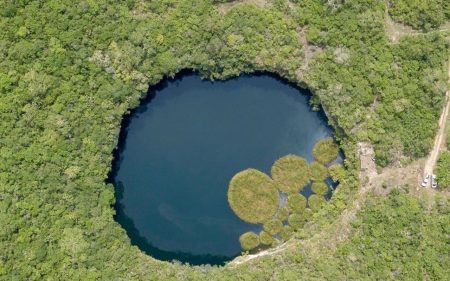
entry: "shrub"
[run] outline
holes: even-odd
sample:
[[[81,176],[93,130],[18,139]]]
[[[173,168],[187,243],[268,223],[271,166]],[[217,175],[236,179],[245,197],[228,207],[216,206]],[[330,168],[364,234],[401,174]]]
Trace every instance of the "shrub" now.
[[[250,223],[262,223],[267,220],[271,219],[276,212],[279,206],[279,193],[269,176],[255,169],[248,169],[238,173],[231,179],[228,191],[228,200],[231,208],[239,218]]]
[[[450,188],[450,152],[448,151],[443,151],[439,157],[436,168],[436,173],[438,185],[438,188],[441,189]]]
[[[242,249],[247,251],[250,250],[251,250],[259,246],[260,242],[259,237],[256,233],[252,232],[246,232],[240,236],[239,241]]]
[[[328,185],[326,183],[322,182],[315,182],[312,184],[312,188],[311,188],[313,192],[319,195],[323,195],[327,193],[329,189]]]
[[[306,205],[307,201],[305,197],[297,193],[295,194],[290,194],[287,199],[287,206],[289,210],[293,213],[299,213],[303,211],[306,207]]]
[[[270,235],[270,234],[265,231],[261,231],[259,235],[259,240],[261,244],[266,245],[272,245],[275,241],[274,237]]]
[[[321,196],[312,194],[308,199],[308,203],[309,207],[312,211],[316,211],[319,209],[322,204],[326,202],[324,198]]]
[[[321,181],[325,180],[328,176],[328,171],[326,167],[321,164],[317,162],[313,162],[310,167],[311,175],[311,179],[314,181]]]
[[[275,235],[279,233],[283,227],[283,225],[281,221],[277,219],[273,219],[275,220],[271,220],[265,223],[264,223],[263,227],[264,231],[265,231],[271,235]]]
[[[292,193],[299,192],[303,187],[309,183],[310,177],[310,172],[308,164],[306,160],[298,156],[294,155],[287,155],[277,160],[273,165],[271,171],[272,177],[280,190],[286,193]]]
[[[318,141],[315,145],[313,149],[313,155],[316,161],[317,161],[323,164],[327,164],[338,157],[339,149],[338,145],[330,138],[326,138],[328,139],[323,139]]]

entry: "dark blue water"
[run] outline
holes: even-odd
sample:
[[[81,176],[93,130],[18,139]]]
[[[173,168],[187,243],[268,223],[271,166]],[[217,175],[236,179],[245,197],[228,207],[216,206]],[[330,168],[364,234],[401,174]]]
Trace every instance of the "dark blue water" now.
[[[291,153],[300,155],[311,161],[313,145],[320,139],[330,135],[331,131],[323,115],[310,109],[307,94],[273,77],[265,75],[244,76],[223,82],[202,81],[198,76],[192,74],[173,80],[169,80],[149,93],[150,97],[125,122],[118,154],[114,163],[113,180],[116,186],[117,212],[116,220],[125,228],[133,243],[153,257],[164,260],[175,259],[193,264],[211,263],[218,264],[235,257],[241,251],[238,239],[241,233],[251,230],[259,230],[260,226],[247,224],[239,219],[231,210],[227,201],[227,190],[229,181],[234,174],[246,168],[253,167],[270,174],[270,167],[277,158]]]

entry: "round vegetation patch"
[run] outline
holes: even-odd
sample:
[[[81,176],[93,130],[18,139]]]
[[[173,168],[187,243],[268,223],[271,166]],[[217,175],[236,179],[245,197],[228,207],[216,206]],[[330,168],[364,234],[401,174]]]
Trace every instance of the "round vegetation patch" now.
[[[302,213],[303,217],[304,215],[305,221],[309,221],[312,217],[314,213],[310,208],[306,208],[303,214]]]
[[[328,169],[323,165],[317,162],[313,162],[310,167],[311,175],[311,179],[314,181],[321,181],[325,180],[328,176]]]
[[[282,207],[284,208],[280,208],[277,213],[276,217],[281,221],[283,221],[287,220],[289,215],[289,211],[287,207]]]
[[[273,220],[271,220],[265,223],[264,223],[263,227],[264,231],[265,231],[271,235],[275,235],[279,233],[282,230],[283,226],[281,220],[275,219]]]
[[[327,193],[329,189],[328,185],[326,183],[322,182],[314,182],[311,187],[312,191],[316,194],[323,195]]]
[[[308,199],[308,204],[310,209],[314,211],[317,211],[320,207],[320,206],[326,202],[326,200],[321,196],[313,194]]]
[[[313,150],[313,155],[315,159],[319,162],[323,164],[327,164],[331,162],[333,160],[337,158],[339,152],[339,148],[337,144],[330,138],[326,138],[328,139],[323,139],[317,142],[314,147]]]
[[[280,190],[286,193],[295,193],[300,191],[303,187],[309,183],[310,179],[310,172],[308,162],[304,159],[298,156],[294,155],[288,155],[276,160],[271,169],[271,173],[272,177],[276,183]]]
[[[259,246],[260,242],[259,237],[256,233],[252,232],[246,232],[240,236],[239,241],[242,249],[245,250],[251,250]]]
[[[287,206],[291,213],[298,213],[303,212],[306,207],[307,201],[307,199],[303,196],[297,193],[293,194],[290,194],[287,199]]]
[[[293,231],[293,228],[291,226],[287,225],[285,225],[280,233],[280,237],[283,241],[287,241],[292,235]]]
[[[247,222],[252,223],[262,223],[272,218],[278,209],[279,205],[279,193],[269,176],[255,169],[247,169],[238,173],[231,179],[228,191],[228,200],[232,209],[238,217]]]
[[[265,231],[261,231],[259,235],[259,240],[262,245],[271,245],[275,242],[275,238],[271,235]]]
[[[345,170],[341,164],[333,164],[328,168],[329,174],[334,182],[338,182],[339,181],[345,177]]]
[[[299,229],[300,228],[305,224],[306,220],[305,216],[300,214],[291,214],[289,217],[288,222],[291,227],[295,229]]]

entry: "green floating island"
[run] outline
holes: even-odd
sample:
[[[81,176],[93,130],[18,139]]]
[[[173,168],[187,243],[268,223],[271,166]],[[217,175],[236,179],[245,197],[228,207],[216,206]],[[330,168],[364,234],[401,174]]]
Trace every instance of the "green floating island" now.
[[[315,182],[324,180],[329,176],[328,171],[328,170],[325,166],[318,162],[314,162],[310,165],[311,175],[311,180],[315,181]]]
[[[305,159],[295,155],[287,155],[277,160],[273,165],[271,170],[271,174],[273,179],[277,185],[280,190],[286,193],[295,193],[300,191],[305,186],[309,183],[310,179],[310,171],[308,163]]]
[[[328,192],[329,188],[327,184],[324,182],[314,182],[311,187],[312,191],[316,194],[320,195],[324,195]]]
[[[323,196],[319,196],[319,195],[314,194],[310,196],[309,195],[308,202],[309,208],[313,211],[317,211],[321,206],[321,205],[325,203],[326,201]]]
[[[228,200],[231,207],[235,214],[244,221],[251,223],[263,223],[273,217],[279,208],[279,193],[270,177],[260,171],[253,169],[248,169],[238,173],[231,179],[228,191]]]
[[[267,233],[271,235],[275,235],[279,233],[282,230],[283,226],[283,225],[281,221],[282,220],[274,219],[264,223],[263,228]]]
[[[324,196],[329,190],[329,186],[324,182],[330,175],[335,182],[345,176],[345,171],[341,164],[333,164],[327,168],[330,162],[338,157],[339,147],[330,138],[319,141],[314,147],[313,153],[315,160],[310,166],[305,159],[295,155],[288,155],[276,160],[271,169],[272,179],[264,173],[254,169],[249,169],[239,172],[231,179],[228,194],[228,201],[235,214],[243,220],[250,223],[263,223],[263,230],[258,234],[251,232],[244,233],[240,238],[242,249],[247,250],[255,249],[260,245],[269,246],[279,241],[285,241],[290,238],[293,232],[303,227],[305,223],[311,219],[314,213],[326,202]],[[311,189],[314,194],[306,198],[299,192],[312,181]],[[280,205],[280,196],[283,192],[288,197],[284,206]]]
[[[298,213],[303,212],[303,211],[306,207],[307,203],[307,199],[302,195],[297,193],[295,194],[290,194],[287,199],[287,207],[290,211],[292,213]]]
[[[335,143],[334,142],[332,138],[326,138],[328,139],[323,139],[318,141],[315,145],[313,149],[313,155],[316,161],[320,163],[325,165],[337,158],[339,152],[339,148],[337,144]]]
[[[247,250],[251,250],[259,246],[260,242],[260,240],[259,235],[253,232],[246,232],[240,236],[239,241],[242,248],[243,249],[249,251]]]
[[[272,235],[265,231],[261,231],[259,235],[260,244],[265,245],[270,245],[274,244],[276,240]]]
[[[328,168],[329,174],[333,181],[338,182],[345,177],[345,170],[341,164],[333,164]]]

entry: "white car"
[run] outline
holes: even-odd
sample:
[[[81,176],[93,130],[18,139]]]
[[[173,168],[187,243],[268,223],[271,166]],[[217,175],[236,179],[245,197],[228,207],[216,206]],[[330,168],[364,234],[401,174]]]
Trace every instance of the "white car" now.
[[[421,186],[423,187],[427,187],[430,177],[430,176],[429,174],[425,174],[422,180]]]
[[[437,178],[435,174],[432,174],[432,188],[435,188],[433,189],[437,188]]]

